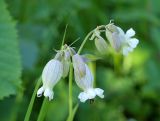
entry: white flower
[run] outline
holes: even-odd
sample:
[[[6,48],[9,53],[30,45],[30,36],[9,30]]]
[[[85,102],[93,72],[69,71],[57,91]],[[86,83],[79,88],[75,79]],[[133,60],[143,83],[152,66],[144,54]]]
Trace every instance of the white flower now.
[[[106,53],[108,49],[108,45],[104,39],[102,39],[104,38],[100,36],[100,32],[98,28],[96,28],[93,33],[90,39],[91,40],[95,40],[95,45],[98,51],[102,54]]]
[[[121,28],[116,26],[112,23],[110,25],[109,23],[106,27],[106,36],[111,44],[112,46],[117,52],[122,51],[122,54],[126,56],[127,54],[128,56],[128,53],[133,51],[134,47],[135,49],[136,47],[139,42],[139,40],[135,38],[131,38],[135,35],[135,31],[131,28],[125,33],[124,32]]]
[[[44,92],[44,96],[49,98],[49,100],[53,99],[53,96],[54,94],[52,90],[55,85],[60,79],[62,77],[63,71],[62,64],[59,60],[53,59],[49,61],[44,68],[42,74],[42,78],[43,86],[37,91],[37,95],[38,97],[42,96],[43,91]]]
[[[124,56],[128,55],[128,53],[133,51],[134,47],[135,49],[136,47],[139,42],[139,40],[135,38],[131,38],[135,35],[135,31],[131,28],[128,30],[127,31],[125,35],[125,41],[124,39],[123,44],[122,51],[123,55],[126,55]]]
[[[85,76],[81,77],[76,71],[74,71],[75,79],[76,82],[79,87],[83,90],[85,91],[83,92],[81,92],[78,97],[79,98],[81,102],[85,102],[86,100],[95,98],[96,96],[96,95],[100,97],[100,98],[104,98],[103,92],[104,92],[102,89],[98,88],[93,88],[93,76],[87,65],[85,64],[86,73]],[[74,68],[75,70],[75,67]]]

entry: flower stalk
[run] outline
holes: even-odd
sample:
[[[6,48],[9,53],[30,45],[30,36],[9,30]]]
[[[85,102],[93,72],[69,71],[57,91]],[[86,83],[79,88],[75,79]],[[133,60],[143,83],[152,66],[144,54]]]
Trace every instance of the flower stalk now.
[[[70,64],[70,68],[69,77],[69,117],[73,117],[72,116],[72,112],[73,108],[72,110],[73,106],[72,95],[72,87],[73,73],[73,66],[74,65]],[[70,119],[72,118],[68,118]],[[69,120],[71,121],[73,120]]]
[[[41,77],[37,80],[39,81],[37,82],[33,93],[28,107],[24,120],[25,121],[29,121],[32,110],[34,102],[37,92],[38,89],[40,85],[42,80]]]
[[[44,98],[42,106],[39,114],[38,117],[37,121],[43,121],[45,118],[49,104],[49,102],[47,98]]]
[[[80,54],[84,46],[88,39],[94,31],[92,30],[93,31],[89,32],[83,41],[77,53]]]
[[[80,54],[83,48],[89,37],[93,34],[94,30],[93,30],[89,32],[83,41],[77,53],[78,54]],[[105,30],[105,25],[101,25],[101,26],[96,27],[99,29],[100,29],[104,28]],[[106,32],[104,30],[100,30],[102,32]]]

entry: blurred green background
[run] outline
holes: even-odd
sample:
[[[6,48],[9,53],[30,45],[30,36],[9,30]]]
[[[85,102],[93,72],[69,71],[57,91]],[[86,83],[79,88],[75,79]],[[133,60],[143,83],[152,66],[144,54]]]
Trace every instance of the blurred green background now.
[[[78,37],[82,38],[73,46],[78,50],[80,44],[89,31],[95,28],[97,25],[108,24],[110,19],[114,19],[114,23],[124,29],[125,31],[132,27],[136,32],[136,37],[141,41],[133,53],[123,59],[123,61],[119,66],[120,73],[115,73],[113,63],[113,55],[106,55],[104,59],[98,60],[93,65],[95,66],[96,86],[104,89],[105,98],[103,99],[96,98],[93,104],[87,102],[84,104],[81,102],[74,119],[76,121],[160,121],[160,7],[160,0],[1,0],[0,5],[0,79],[0,121],[23,121],[32,94],[36,83],[40,75],[45,64],[54,56],[55,52],[53,49],[59,49],[66,24],[68,24],[68,28],[65,43],[70,44]],[[51,102],[47,112],[46,121],[65,121],[68,114],[68,79],[59,82],[54,88],[55,98]],[[30,121],[36,121],[43,99],[44,98],[36,98]],[[98,54],[93,44],[86,44],[83,53]],[[78,102],[77,97],[80,91],[75,82],[73,91],[74,103]]]

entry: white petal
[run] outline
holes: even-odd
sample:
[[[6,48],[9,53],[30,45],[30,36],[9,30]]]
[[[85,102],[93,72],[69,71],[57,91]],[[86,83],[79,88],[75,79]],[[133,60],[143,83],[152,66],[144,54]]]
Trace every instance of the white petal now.
[[[91,99],[95,98],[96,94],[95,90],[92,88],[88,89],[85,91],[87,93],[88,99]]]
[[[123,51],[122,49],[123,53],[123,55],[126,56],[128,55],[128,53],[133,51],[133,48],[131,47],[123,47]]]
[[[94,91],[95,89],[96,95],[97,95],[101,98],[104,98],[103,92],[105,91],[99,88],[95,88]]]
[[[84,102],[89,99],[93,99],[97,96],[96,95],[100,97],[100,98],[104,98],[103,92],[105,92],[103,90],[99,88],[97,88],[93,89],[95,88],[90,88],[86,90],[85,91],[80,93],[78,97],[82,103],[83,102]]]
[[[49,101],[53,99],[53,94],[54,94],[52,90],[48,88],[46,90],[45,88],[44,95],[44,96],[49,98]]]
[[[37,93],[37,97],[41,97],[43,92],[44,92],[44,87],[42,85],[42,87],[38,89]]]
[[[88,100],[88,97],[86,93],[85,92],[81,92],[78,97],[79,98],[81,102],[86,102],[84,101]]]
[[[42,71],[42,76],[43,84],[44,88],[51,87],[49,88],[53,88],[53,87],[60,79],[62,77],[63,71],[62,63],[60,61],[53,59],[49,61],[44,68],[43,73]]]
[[[135,35],[135,31],[131,28],[128,30],[127,30],[126,34],[126,38],[130,38]]]
[[[81,89],[85,90],[89,88],[92,88],[93,86],[93,76],[88,66],[85,64],[86,74],[84,77],[81,77],[74,69],[75,80],[77,84]]]
[[[127,56],[129,52],[128,50],[128,47],[123,47],[123,51],[122,49],[123,53],[124,54],[122,55]]]
[[[129,45],[133,48],[135,48],[139,42],[139,40],[135,38],[130,39],[128,41]]]

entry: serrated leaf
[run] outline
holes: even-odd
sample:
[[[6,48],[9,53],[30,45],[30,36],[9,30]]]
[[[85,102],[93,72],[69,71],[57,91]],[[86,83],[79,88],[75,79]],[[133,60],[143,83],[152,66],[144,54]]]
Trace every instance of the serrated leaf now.
[[[21,65],[20,60],[20,56],[19,52],[17,36],[17,32],[15,28],[15,22],[13,21],[6,8],[6,5],[3,0],[1,0],[0,3],[0,10],[1,14],[0,21],[0,93],[0,100],[7,96],[11,95],[16,94],[17,87],[20,86]]]

